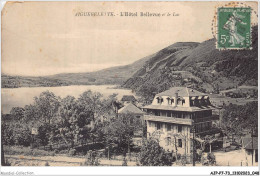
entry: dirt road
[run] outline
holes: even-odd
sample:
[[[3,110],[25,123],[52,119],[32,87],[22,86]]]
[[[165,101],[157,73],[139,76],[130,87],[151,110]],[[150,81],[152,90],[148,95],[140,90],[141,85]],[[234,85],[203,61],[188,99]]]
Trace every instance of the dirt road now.
[[[5,155],[5,158],[10,162],[12,166],[46,166],[44,165],[48,162],[49,165],[52,166],[78,166],[85,161],[85,158],[81,157],[77,157],[59,156],[31,156],[13,155]],[[121,166],[123,162],[124,161],[118,160],[113,160],[103,159],[103,158],[98,160],[101,166]],[[137,162],[129,161],[127,162],[128,166],[135,166]]]

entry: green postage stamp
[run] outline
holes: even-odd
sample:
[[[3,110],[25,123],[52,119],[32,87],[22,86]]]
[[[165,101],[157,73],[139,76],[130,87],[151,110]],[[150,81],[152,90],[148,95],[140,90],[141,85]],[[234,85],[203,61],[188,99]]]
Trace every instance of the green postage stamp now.
[[[217,48],[220,49],[251,49],[251,8],[247,7],[221,7],[219,8],[218,9],[218,23],[217,44]]]

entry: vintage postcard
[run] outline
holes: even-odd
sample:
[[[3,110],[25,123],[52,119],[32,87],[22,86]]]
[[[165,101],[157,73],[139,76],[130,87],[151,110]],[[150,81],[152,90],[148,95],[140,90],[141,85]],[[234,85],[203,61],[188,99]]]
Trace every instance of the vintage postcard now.
[[[1,163],[3,169],[15,166],[73,166],[77,168],[84,166],[168,166],[172,168],[197,167],[216,166],[237,166],[235,171],[226,171],[226,175],[247,174],[258,174],[258,168],[249,166],[258,166],[258,1],[228,1],[180,2],[176,1],[164,2],[93,2],[19,1],[5,3],[1,12]],[[209,174],[217,175],[221,167],[217,167]],[[6,170],[2,170],[2,174],[9,174]],[[238,170],[246,166],[246,170]]]

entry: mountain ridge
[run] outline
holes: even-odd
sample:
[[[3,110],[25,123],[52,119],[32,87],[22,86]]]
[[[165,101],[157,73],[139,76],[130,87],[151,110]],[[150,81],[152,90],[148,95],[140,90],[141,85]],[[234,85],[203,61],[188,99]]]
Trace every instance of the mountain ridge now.
[[[215,48],[216,42],[215,38],[210,39],[198,44],[181,44],[186,47],[175,47],[171,45],[158,52],[149,59],[142,68],[137,71],[132,77],[122,84],[122,87],[129,88],[136,92],[136,93],[144,96],[148,95],[152,96],[156,93],[161,92],[175,86],[182,86],[191,87],[202,92],[213,93],[243,85],[257,86],[258,68],[258,26],[254,26],[252,29],[252,50],[247,49],[241,50],[219,50]]]
[[[37,77],[27,76],[13,76],[2,74],[2,88],[29,87],[66,86],[69,85],[91,85],[114,84],[120,85],[124,88],[129,88],[138,93],[146,91],[150,92],[160,92],[174,86],[185,86],[192,87],[203,92],[217,92],[243,85],[257,85],[258,59],[258,55],[257,51],[258,47],[258,35],[257,26],[252,28],[252,50],[225,50],[221,51],[215,48],[216,40],[213,38],[200,43],[196,42],[178,42],[168,46],[148,56],[127,65],[112,67],[93,72],[75,73],[64,73],[47,76]]]
[[[2,79],[2,88],[7,88],[30,87],[54,87],[58,86],[79,85],[91,85],[114,84],[121,84],[130,77],[147,61],[148,57],[145,57],[141,59],[136,61],[131,64],[121,66],[117,66],[108,68],[93,72],[70,73],[63,73],[47,76],[28,76],[10,75],[2,73],[1,77]]]

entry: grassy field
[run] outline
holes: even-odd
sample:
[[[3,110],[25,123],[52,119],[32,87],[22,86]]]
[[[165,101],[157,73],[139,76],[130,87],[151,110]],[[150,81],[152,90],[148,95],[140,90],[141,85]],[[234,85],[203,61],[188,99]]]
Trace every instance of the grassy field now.
[[[218,107],[223,106],[223,102],[226,105],[228,105],[232,103],[232,104],[243,105],[249,102],[255,101],[259,101],[257,99],[251,98],[250,99],[244,98],[233,98],[222,96],[218,94],[211,94],[210,96],[210,100],[213,105]]]
[[[37,156],[53,156],[55,155],[54,151],[48,151],[37,149],[31,149],[30,147],[16,146],[4,146],[4,153],[7,155],[23,155],[30,156],[28,155]]]

